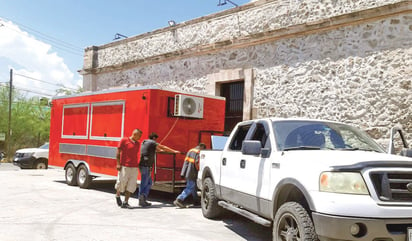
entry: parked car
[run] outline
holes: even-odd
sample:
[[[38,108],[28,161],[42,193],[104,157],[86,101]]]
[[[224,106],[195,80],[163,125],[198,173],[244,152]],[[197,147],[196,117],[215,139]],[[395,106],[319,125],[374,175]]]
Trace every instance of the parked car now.
[[[22,169],[34,168],[35,169],[47,169],[48,167],[49,144],[50,143],[45,143],[45,144],[41,146],[38,148],[30,148],[20,149],[16,151],[13,161],[13,164],[20,167]]]

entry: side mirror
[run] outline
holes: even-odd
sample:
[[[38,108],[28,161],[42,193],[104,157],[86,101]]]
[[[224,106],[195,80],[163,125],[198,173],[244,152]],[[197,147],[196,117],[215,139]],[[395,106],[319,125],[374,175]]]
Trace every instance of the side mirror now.
[[[395,136],[398,132],[401,142],[402,142],[402,146],[403,148],[400,154],[403,156],[407,156],[412,157],[412,149],[407,149],[408,146],[406,140],[400,127],[392,127],[390,133],[390,139],[388,153],[391,154],[396,154],[395,147]]]
[[[241,148],[242,154],[247,155],[260,155],[261,153],[261,143],[260,141],[252,140],[246,140],[242,142],[242,150]]]

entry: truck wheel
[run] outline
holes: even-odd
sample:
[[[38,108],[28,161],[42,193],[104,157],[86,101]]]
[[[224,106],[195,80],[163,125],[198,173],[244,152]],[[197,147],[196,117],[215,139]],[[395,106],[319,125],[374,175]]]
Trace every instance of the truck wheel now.
[[[76,186],[77,184],[77,180],[76,178],[77,174],[75,166],[71,163],[69,163],[66,168],[65,171],[65,175],[66,183],[71,186]]]
[[[203,184],[203,188],[201,192],[201,206],[204,217],[212,219],[215,218],[219,217],[222,213],[223,209],[218,204],[218,199],[216,196],[216,192],[214,183],[210,177],[208,177],[204,179]]]
[[[85,188],[85,189],[89,187],[92,180],[92,178],[89,174],[87,167],[85,165],[81,165],[78,167],[77,174],[77,184],[78,184],[80,188]]]
[[[273,241],[278,241],[301,240],[306,241],[318,240],[314,227],[313,223],[308,213],[299,203],[293,202],[287,202],[280,207],[275,216],[273,226]]]
[[[47,169],[47,165],[46,161],[42,160],[37,160],[39,161],[36,161],[35,165],[35,169]]]

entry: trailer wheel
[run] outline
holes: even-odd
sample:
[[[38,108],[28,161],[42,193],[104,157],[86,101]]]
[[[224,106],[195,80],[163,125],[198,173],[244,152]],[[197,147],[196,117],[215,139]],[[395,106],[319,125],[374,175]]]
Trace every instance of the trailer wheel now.
[[[288,202],[283,204],[276,213],[273,224],[273,241],[303,240],[318,240],[314,227],[313,223],[307,211],[299,203],[293,202]]]
[[[223,208],[218,205],[218,199],[216,195],[216,191],[214,182],[213,181],[210,177],[206,177],[203,182],[203,187],[201,193],[201,206],[204,217],[212,219],[217,218],[222,214],[223,210]]]
[[[86,166],[85,165],[81,165],[78,167],[77,174],[77,182],[80,188],[84,188],[86,189],[89,187],[92,180],[92,176],[89,175],[89,172]]]
[[[77,185],[77,181],[76,176],[77,176],[76,167],[71,163],[69,163],[66,167],[65,171],[65,175],[66,183],[71,186],[75,186]]]

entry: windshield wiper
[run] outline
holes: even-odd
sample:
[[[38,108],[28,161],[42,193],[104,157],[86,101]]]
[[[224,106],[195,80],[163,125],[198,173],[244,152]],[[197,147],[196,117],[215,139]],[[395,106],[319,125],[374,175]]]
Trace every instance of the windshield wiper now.
[[[363,151],[376,152],[381,153],[378,151],[373,149],[361,148],[343,148],[340,150],[355,151]]]
[[[297,150],[321,150],[322,148],[318,146],[296,146],[292,147],[284,148],[283,152],[284,151]]]

